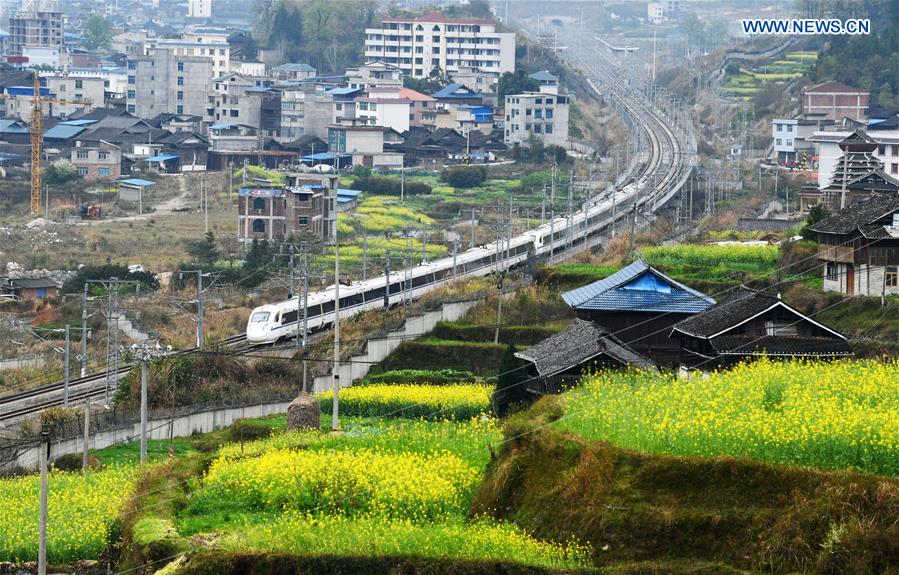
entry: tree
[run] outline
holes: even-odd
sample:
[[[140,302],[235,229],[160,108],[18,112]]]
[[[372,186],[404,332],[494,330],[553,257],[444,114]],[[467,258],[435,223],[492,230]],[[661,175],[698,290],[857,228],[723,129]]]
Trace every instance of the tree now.
[[[800,234],[804,239],[812,241],[817,241],[817,234],[809,229],[809,227],[818,222],[825,219],[831,215],[825,206],[821,204],[817,204],[810,209],[805,223],[801,229]]]
[[[210,267],[214,265],[221,255],[216,243],[214,235],[212,231],[208,231],[203,240],[188,243],[186,251],[196,262]]]
[[[884,82],[880,87],[877,93],[877,105],[884,108],[892,106],[894,102],[893,91],[892,87],[889,82]]]
[[[89,49],[106,49],[110,47],[113,35],[111,23],[100,15],[91,15],[85,23],[83,30],[84,44]]]
[[[44,182],[50,185],[62,185],[73,181],[80,180],[82,177],[78,170],[69,160],[63,159],[53,160],[44,171],[43,177]]]
[[[535,79],[531,78],[521,69],[517,69],[514,73],[506,72],[500,76],[497,85],[497,94],[499,102],[503,102],[506,95],[519,94],[528,91],[535,91],[539,90],[539,82]]]
[[[503,417],[527,404],[530,398],[525,385],[528,379],[528,375],[524,368],[525,362],[515,356],[515,346],[510,344],[505,351],[501,360],[500,372],[495,389],[492,394],[491,402],[495,414],[499,417]]]

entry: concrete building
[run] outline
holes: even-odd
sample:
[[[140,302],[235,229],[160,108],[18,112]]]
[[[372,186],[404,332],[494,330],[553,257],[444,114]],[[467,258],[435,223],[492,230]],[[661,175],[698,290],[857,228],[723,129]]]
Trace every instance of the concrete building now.
[[[473,88],[476,92],[492,92],[501,74],[497,71],[487,70],[481,68],[466,66],[460,66],[459,69],[452,74],[453,81]]]
[[[399,97],[410,101],[409,114],[409,122],[410,126],[432,127],[435,125],[436,107],[436,99],[424,94],[408,88],[402,88],[399,92]]]
[[[74,67],[69,67],[66,72],[70,78],[102,78],[104,89],[108,94],[120,95],[123,99],[127,93],[127,79],[128,73],[126,67],[116,66],[106,66],[98,68]]]
[[[210,92],[210,102],[207,111],[207,120],[216,123],[236,123],[248,125],[258,129],[265,135],[276,136],[280,126],[281,105],[280,101],[281,93],[269,88],[270,81],[262,78],[255,78],[232,73],[215,79]]]
[[[361,125],[380,126],[390,128],[401,133],[408,130],[410,123],[410,101],[403,98],[369,98],[360,98],[355,101],[355,115]]]
[[[818,114],[830,119],[838,121],[845,117],[860,120],[865,119],[865,111],[869,104],[869,92],[834,81],[830,81],[802,90],[802,111],[803,115]]]
[[[212,0],[188,0],[188,18],[211,18],[212,14]]]
[[[392,87],[398,89],[402,87],[403,83],[403,72],[398,66],[378,61],[374,62],[370,62],[357,68],[347,69],[346,74],[347,87],[368,91],[372,87]]]
[[[28,66],[37,67],[41,66],[55,68],[63,68],[67,67],[68,62],[64,48],[56,46],[23,46],[21,49],[21,55],[26,61]]]
[[[178,54],[171,48],[153,48],[148,55],[128,59],[126,110],[131,113],[143,118],[151,118],[165,112],[205,116],[207,111],[207,103],[212,65],[211,60],[206,57]]]
[[[287,185],[282,187],[241,188],[238,194],[238,239],[242,242],[248,242],[254,239],[267,239],[310,234],[327,243],[333,243],[336,238],[336,218],[337,176],[302,173],[290,173],[286,175]]]
[[[843,154],[839,144],[853,133],[844,131],[839,132],[823,131],[815,133],[807,139],[815,145],[818,162],[817,184],[819,188],[824,188],[831,184],[832,177]],[[877,145],[871,155],[881,163],[883,172],[895,178],[899,178],[899,129],[885,130],[877,130],[869,129],[865,132]]]
[[[538,92],[527,92],[522,94],[509,95],[505,97],[505,115],[504,142],[509,146],[526,143],[532,134],[548,145],[566,146],[568,141],[569,104],[568,96],[546,94]]]
[[[316,76],[317,70],[313,67],[304,63],[287,63],[271,68],[271,76],[280,81],[299,81],[311,79]]]
[[[78,112],[89,112],[95,108],[104,107],[105,103],[106,81],[101,77],[71,76],[65,73],[45,75],[46,85],[57,99],[79,103],[53,104],[53,116],[69,116]]]
[[[772,120],[772,156],[778,162],[784,164],[795,162],[800,162],[804,153],[809,160],[814,156],[815,146],[809,139],[816,132],[825,130],[834,125],[833,121],[822,117],[815,119],[806,119],[805,118],[783,119],[776,118]]]
[[[72,163],[86,180],[99,180],[116,179],[121,176],[121,149],[117,146],[107,142],[101,142],[96,146],[79,146],[71,150],[70,159]]]
[[[46,2],[39,0],[35,2],[34,10],[20,11],[9,17],[9,35],[8,46],[10,54],[23,55],[23,48],[27,46],[40,47],[63,47],[63,13],[54,9]]]
[[[208,59],[212,64],[210,77],[216,78],[230,73],[230,46],[228,42],[228,34],[224,32],[210,31],[197,31],[199,32],[186,33],[177,38],[161,38],[149,40],[146,47],[146,53],[155,48],[166,48],[172,50],[175,56],[191,56]]]
[[[539,90],[541,93],[552,94],[559,94],[559,79],[548,71],[544,70],[530,74],[529,78],[537,80],[539,84]]]
[[[436,12],[417,18],[384,18],[380,28],[366,28],[365,59],[378,61],[398,67],[404,74],[419,78],[426,77],[437,67],[451,76],[461,68],[468,67],[500,73],[515,71],[515,33],[497,33],[495,22],[491,20],[460,18],[451,18]]]
[[[373,168],[394,169],[403,167],[403,153],[385,151],[384,147],[385,141],[390,142],[395,139],[399,143],[402,138],[394,131],[384,127],[358,124],[358,123],[346,125],[331,125],[328,129],[328,149],[331,153],[340,154],[351,154],[354,165],[366,165]]]
[[[334,122],[334,99],[332,94],[326,90],[326,85],[319,83],[305,83],[278,87],[281,96],[280,103],[281,107],[280,126],[278,140],[284,142],[292,142],[305,135],[310,135],[323,139],[327,138],[327,127]]]
[[[229,67],[230,71],[241,75],[255,77],[261,77],[266,76],[266,65],[262,62],[250,61],[239,61],[231,60],[229,63]]]

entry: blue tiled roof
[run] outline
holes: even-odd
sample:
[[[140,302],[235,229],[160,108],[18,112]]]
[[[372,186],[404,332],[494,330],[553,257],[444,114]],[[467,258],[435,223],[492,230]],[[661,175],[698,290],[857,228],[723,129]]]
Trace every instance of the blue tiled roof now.
[[[156,183],[151,181],[138,178],[132,178],[128,179],[118,180],[118,183],[134,186],[143,187],[154,185]]]
[[[85,127],[59,124],[45,131],[44,137],[50,139],[69,139],[75,137],[85,131]]]
[[[641,260],[638,260],[606,278],[582,287],[562,293],[563,300],[572,308],[578,310],[665,312],[696,314],[705,310],[715,303],[713,299],[666,276]]]
[[[354,198],[363,192],[359,190],[345,189],[338,189],[337,192],[338,197],[344,196],[342,197]]]
[[[442,89],[430,95],[435,98],[460,98],[464,99],[471,98],[481,98],[481,95],[468,88],[462,84],[456,83],[449,85]],[[461,91],[461,93],[456,94],[457,91]]]
[[[557,82],[558,78],[546,70],[533,73],[529,75],[530,78],[535,79],[542,82]]]

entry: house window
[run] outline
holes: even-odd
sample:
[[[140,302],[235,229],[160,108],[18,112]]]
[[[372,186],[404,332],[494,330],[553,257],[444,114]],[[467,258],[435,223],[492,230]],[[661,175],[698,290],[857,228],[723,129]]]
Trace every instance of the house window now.
[[[76,152],[76,158],[79,159],[88,159],[89,155],[89,151],[84,151],[80,150]]]
[[[81,80],[76,80],[75,83],[75,88],[76,90],[81,89],[83,89],[83,81]]]
[[[252,231],[255,233],[265,233],[265,221],[261,219],[255,219],[252,224]]]
[[[104,167],[99,167],[98,172],[99,176],[104,177],[108,177],[110,174],[110,168]]]
[[[899,156],[899,145],[894,145],[896,144],[892,145],[892,156]]]
[[[128,75],[127,82],[130,85],[135,85],[136,83],[136,81],[135,76]]]
[[[782,132],[783,126],[782,124],[776,124],[777,130],[777,132]]]
[[[183,105],[177,105],[176,108],[176,113],[178,114],[182,114],[184,113],[184,109]]]
[[[184,77],[182,76],[178,76],[177,79],[177,85],[182,86],[184,85]]]
[[[886,155],[886,146],[883,144],[879,144],[878,147],[878,154],[882,156]]]
[[[127,108],[127,112],[132,113],[136,113],[136,106],[133,104],[128,104],[126,110]]]
[[[793,143],[793,140],[791,139],[787,139],[786,142],[786,146],[791,147],[792,147]]]
[[[544,127],[544,133],[547,134],[552,134],[553,132],[553,125],[551,124],[546,124]]]
[[[777,140],[776,138],[776,145],[778,146],[782,146],[782,139],[778,138]]]
[[[184,98],[184,92],[182,91],[177,91],[176,94],[176,99],[179,100],[183,100]]]
[[[134,90],[128,90],[127,94],[127,98],[130,99],[135,99],[136,97],[136,91]]]
[[[886,287],[899,287],[899,267],[896,266],[886,267],[885,284]]]
[[[184,71],[184,63],[179,61],[178,63],[177,61],[177,71]]]
[[[265,199],[260,197],[257,197],[253,199],[253,209],[256,210],[261,210],[265,209]]]
[[[309,225],[308,224],[308,216],[299,216],[298,219],[298,225],[305,226]]]
[[[134,61],[128,61],[127,68],[130,70],[135,70],[136,68],[136,62]]]
[[[899,174],[899,164],[895,163],[892,163],[891,166],[891,173],[894,174]]]
[[[78,169],[78,173],[82,176],[84,176],[88,175],[88,168],[84,167],[79,167]]]
[[[102,160],[107,160],[109,156],[109,152],[104,151],[100,151],[98,154],[99,159]]]
[[[838,273],[837,270],[837,266],[836,262],[827,262],[825,269],[825,279],[829,281],[836,281]]]
[[[239,111],[234,109],[233,108],[230,112],[230,116],[233,117],[238,117],[239,115]]]
[[[766,335],[771,336],[794,336],[798,335],[798,332],[796,323],[782,320],[766,320],[765,323]]]

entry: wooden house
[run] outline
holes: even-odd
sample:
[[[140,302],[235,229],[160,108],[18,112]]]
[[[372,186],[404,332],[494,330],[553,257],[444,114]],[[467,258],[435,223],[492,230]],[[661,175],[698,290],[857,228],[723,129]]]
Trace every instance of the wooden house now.
[[[673,326],[688,317],[706,310],[715,303],[713,299],[668,277],[642,261],[638,260],[606,278],[582,287],[562,293],[562,298],[575,312],[578,318],[600,324],[616,336],[622,343],[659,364],[676,364],[680,359],[679,341],[668,338]]]
[[[780,296],[741,287],[730,294],[727,298],[704,311],[675,324],[671,333],[672,340],[680,341],[683,351],[682,365],[689,368],[706,370],[731,365],[748,358],[760,357],[829,359],[852,356],[852,352],[844,336],[832,329],[804,315],[781,300]]]

